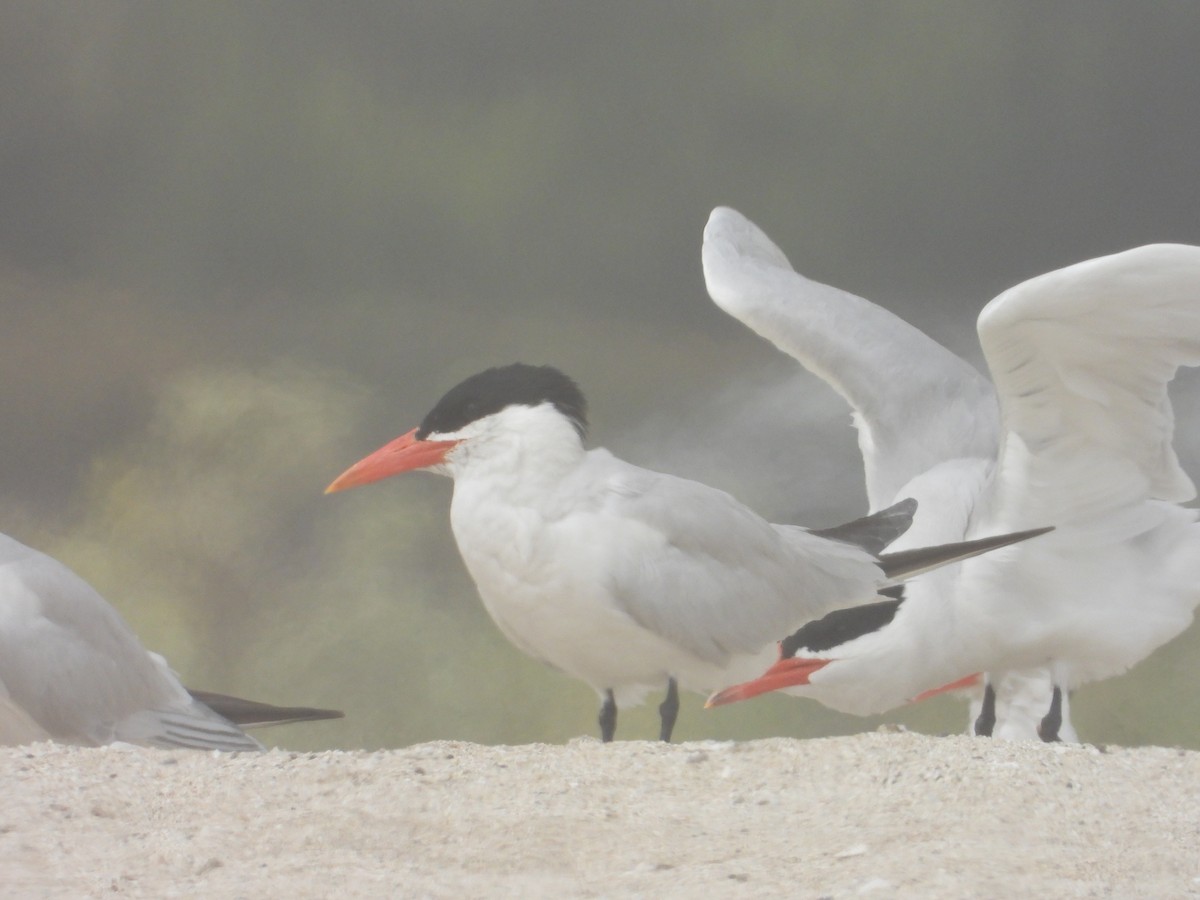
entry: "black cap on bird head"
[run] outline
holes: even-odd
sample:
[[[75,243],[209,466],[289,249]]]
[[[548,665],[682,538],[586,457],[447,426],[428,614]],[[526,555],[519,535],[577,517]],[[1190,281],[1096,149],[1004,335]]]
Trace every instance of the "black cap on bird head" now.
[[[578,386],[566,375],[554,367],[516,363],[489,369],[469,377],[448,391],[423,419],[416,433],[417,439],[425,439],[428,435],[454,433],[472,422],[514,405],[538,406],[549,402],[572,423],[582,439],[587,431],[586,402]]]

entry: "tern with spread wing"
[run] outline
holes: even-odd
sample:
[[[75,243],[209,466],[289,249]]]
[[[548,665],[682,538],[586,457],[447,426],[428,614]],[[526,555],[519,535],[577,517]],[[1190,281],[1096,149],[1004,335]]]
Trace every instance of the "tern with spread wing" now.
[[[993,385],[971,365],[898,316],[862,298],[810,280],[795,272],[783,252],[752,222],[735,210],[718,206],[705,226],[702,256],[707,289],[717,305],[827,382],[852,408],[864,469],[868,505],[876,510],[910,494],[920,502],[913,526],[894,546],[965,540],[970,529],[975,506],[993,472],[1000,442],[1000,407]],[[1053,686],[1047,670],[1039,669],[986,684],[983,692],[992,714],[979,717],[982,701],[977,697],[970,715],[970,730],[998,737],[1033,739],[1052,700]],[[840,611],[790,636],[783,647],[789,656],[816,656],[890,625],[900,605],[896,599],[874,608]],[[824,683],[828,675],[817,677],[805,694],[841,711],[862,714],[878,712],[914,698],[894,692],[908,690],[883,669],[874,687],[869,681]],[[904,641],[912,608],[947,602],[956,572],[944,569],[912,580],[904,588],[909,607],[895,627],[869,640]],[[1061,737],[1076,739],[1069,717],[1069,698],[1063,698]],[[971,679],[962,687],[971,688],[984,679]]]
[[[95,590],[61,562],[0,534],[0,745],[46,740],[91,746],[120,742],[170,748],[260,751],[262,745],[239,728],[341,717],[341,712],[303,707],[277,707],[220,694],[188,691],[159,654],[147,651],[119,615]]]
[[[898,495],[917,497],[921,508],[906,540],[953,540],[1042,520],[1056,523],[1055,534],[909,582],[903,603],[878,607],[873,618],[852,609],[824,626],[816,622],[785,639],[780,660],[762,679],[721,692],[709,702],[719,704],[780,687],[856,714],[882,712],[946,685],[969,685],[979,671],[990,673],[975,730],[1024,737],[1070,736],[1065,691],[1122,672],[1187,627],[1200,596],[1200,531],[1194,511],[1179,506],[1195,494],[1172,449],[1173,414],[1166,390],[1178,366],[1200,364],[1200,247],[1153,245],[1078,264],[1025,282],[992,301],[979,317],[979,335],[995,386],[924,334],[867,301],[800,277],[768,237],[734,210],[720,208],[709,217],[703,256],[709,292],[719,305],[833,385],[853,406],[872,506]],[[997,725],[997,694],[1004,707]]]
[[[528,654],[591,685],[601,697],[601,738],[613,739],[618,707],[640,703],[649,690],[664,686],[660,738],[670,740],[678,705],[678,687],[704,692],[729,681],[733,673],[757,673],[772,658],[778,637],[833,609],[877,600],[878,593],[912,575],[1029,537],[1034,532],[894,554],[881,551],[909,526],[915,504],[906,500],[871,517],[823,533],[766,522],[725,493],[699,483],[638,468],[601,449],[585,450],[585,399],[572,380],[552,367],[515,364],[475,374],[450,390],[415,428],[355,464],[332,483],[330,493],[420,468],[454,478],[450,523],[461,554],[490,616],[512,643]]]

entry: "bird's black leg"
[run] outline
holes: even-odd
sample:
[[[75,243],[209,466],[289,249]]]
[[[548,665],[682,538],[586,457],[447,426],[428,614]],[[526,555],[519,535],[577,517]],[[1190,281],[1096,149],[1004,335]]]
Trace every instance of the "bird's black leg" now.
[[[1059,732],[1062,724],[1062,695],[1061,688],[1057,685],[1053,688],[1052,701],[1049,711],[1041,721],[1038,727],[1038,736],[1045,742],[1060,742]]]
[[[608,689],[605,694],[605,698],[600,710],[598,719],[601,732],[601,738],[603,742],[612,742],[614,737],[617,719],[617,709],[612,690]]]
[[[679,707],[678,690],[676,680],[671,676],[668,680],[668,687],[666,697],[659,707],[661,722],[660,739],[664,742],[670,742]]]
[[[983,701],[979,715],[974,724],[974,733],[978,736],[992,737],[996,719],[996,712],[995,708],[996,700],[995,690],[989,680],[985,686]]]

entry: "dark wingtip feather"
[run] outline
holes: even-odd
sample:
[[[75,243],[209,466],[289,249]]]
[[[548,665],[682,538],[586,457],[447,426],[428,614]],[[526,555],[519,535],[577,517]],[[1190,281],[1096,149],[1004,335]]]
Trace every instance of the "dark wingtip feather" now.
[[[820,653],[842,645],[850,641],[881,629],[892,621],[902,601],[901,597],[833,611],[820,619],[809,622],[781,642],[781,656],[785,658],[795,656],[802,650],[807,654]]]
[[[259,727],[309,721],[314,721],[343,718],[345,713],[338,710],[304,707],[282,707],[223,694],[189,689],[191,696],[211,709],[219,715],[241,727]]]
[[[872,514],[832,528],[811,531],[818,536],[858,546],[875,556],[883,552],[885,548],[907,531],[917,508],[917,501],[913,498],[906,498],[887,508]]]
[[[997,549],[1040,536],[1054,530],[1054,526],[1050,526],[968,541],[902,551],[879,555],[879,563],[888,579],[897,580],[913,576],[951,563],[961,561]]]

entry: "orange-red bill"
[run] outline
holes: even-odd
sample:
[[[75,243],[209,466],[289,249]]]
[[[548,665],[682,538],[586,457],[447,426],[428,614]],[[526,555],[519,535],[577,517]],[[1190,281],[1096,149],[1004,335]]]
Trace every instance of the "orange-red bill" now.
[[[760,694],[788,687],[808,684],[810,676],[833,661],[828,659],[804,658],[789,657],[778,661],[757,679],[727,688],[710,696],[704,706],[708,708],[749,699]]]
[[[459,441],[429,441],[416,438],[416,428],[390,442],[356,463],[344,472],[325,489],[326,494],[380,480],[404,472],[428,467],[443,461],[447,452],[456,445]]]
[[[942,686],[922,692],[910,702],[916,703],[941,694],[976,687],[982,681],[982,673],[974,673]]]

